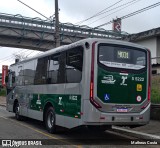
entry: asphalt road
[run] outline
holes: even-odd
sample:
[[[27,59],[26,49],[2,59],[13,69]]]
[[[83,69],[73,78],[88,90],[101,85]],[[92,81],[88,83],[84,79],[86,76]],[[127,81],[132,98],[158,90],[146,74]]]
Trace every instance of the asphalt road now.
[[[59,132],[56,134],[50,134],[46,131],[44,126],[42,122],[36,121],[38,120],[27,119],[24,121],[18,121],[14,118],[14,114],[9,112],[5,110],[5,107],[0,106],[0,139],[3,140],[9,139],[20,140],[24,141],[27,140],[34,140],[41,141],[43,145],[44,144],[49,144],[51,145],[36,146],[39,147],[60,147],[58,146],[65,147],[115,147],[119,147],[117,148],[124,147],[131,147],[129,146],[136,147],[144,147],[144,145],[131,145],[130,142],[134,140],[137,141],[135,138],[122,135],[123,134],[117,134],[111,131],[107,131],[102,133],[97,133],[93,131],[90,131],[86,128],[82,128],[74,130],[65,130],[59,129]],[[149,145],[145,145],[145,147],[155,147],[157,146]],[[26,147],[36,147],[34,146],[23,146]]]

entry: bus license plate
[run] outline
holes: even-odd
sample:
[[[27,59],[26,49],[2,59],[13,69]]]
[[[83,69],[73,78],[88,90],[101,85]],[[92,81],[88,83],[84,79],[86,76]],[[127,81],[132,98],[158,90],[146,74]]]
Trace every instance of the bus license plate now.
[[[128,110],[126,109],[121,108],[117,109],[117,112],[128,112]]]

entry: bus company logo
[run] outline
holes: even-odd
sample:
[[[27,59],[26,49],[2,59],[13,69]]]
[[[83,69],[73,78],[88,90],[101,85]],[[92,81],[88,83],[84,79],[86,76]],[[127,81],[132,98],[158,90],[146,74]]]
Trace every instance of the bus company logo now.
[[[59,100],[58,105],[62,105],[62,97],[59,97]]]
[[[107,75],[102,78],[104,79],[100,81],[104,84],[115,84],[116,79],[115,81],[112,75]]]
[[[41,105],[41,100],[37,100],[36,103],[37,105]]]
[[[120,85],[126,86],[128,85],[124,82],[127,80],[127,76],[122,76],[122,81]]]

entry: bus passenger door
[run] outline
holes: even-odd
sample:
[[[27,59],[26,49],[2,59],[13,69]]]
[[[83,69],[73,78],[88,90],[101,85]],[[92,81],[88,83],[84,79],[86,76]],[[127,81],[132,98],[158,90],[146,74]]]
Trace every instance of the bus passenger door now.
[[[15,89],[14,91],[15,85],[15,73],[11,71],[7,74],[9,75],[6,77],[6,85],[7,95],[6,100],[7,110],[13,112],[14,97],[14,93]]]
[[[30,99],[27,99],[26,87],[25,84],[24,79],[25,81],[24,69],[24,65],[20,65],[16,68],[18,68],[17,71],[17,84],[18,86],[16,88],[17,94],[18,94],[16,99],[18,99],[20,112],[20,115],[27,116],[28,112],[28,106],[27,108],[29,100]]]

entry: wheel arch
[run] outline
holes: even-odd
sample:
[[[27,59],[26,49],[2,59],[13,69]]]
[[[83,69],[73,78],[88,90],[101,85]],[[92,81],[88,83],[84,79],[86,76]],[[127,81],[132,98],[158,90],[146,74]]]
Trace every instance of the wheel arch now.
[[[46,103],[43,110],[43,121],[45,121],[45,113],[49,107],[53,107],[54,108],[53,104],[52,103],[48,101],[47,103],[46,101]]]

